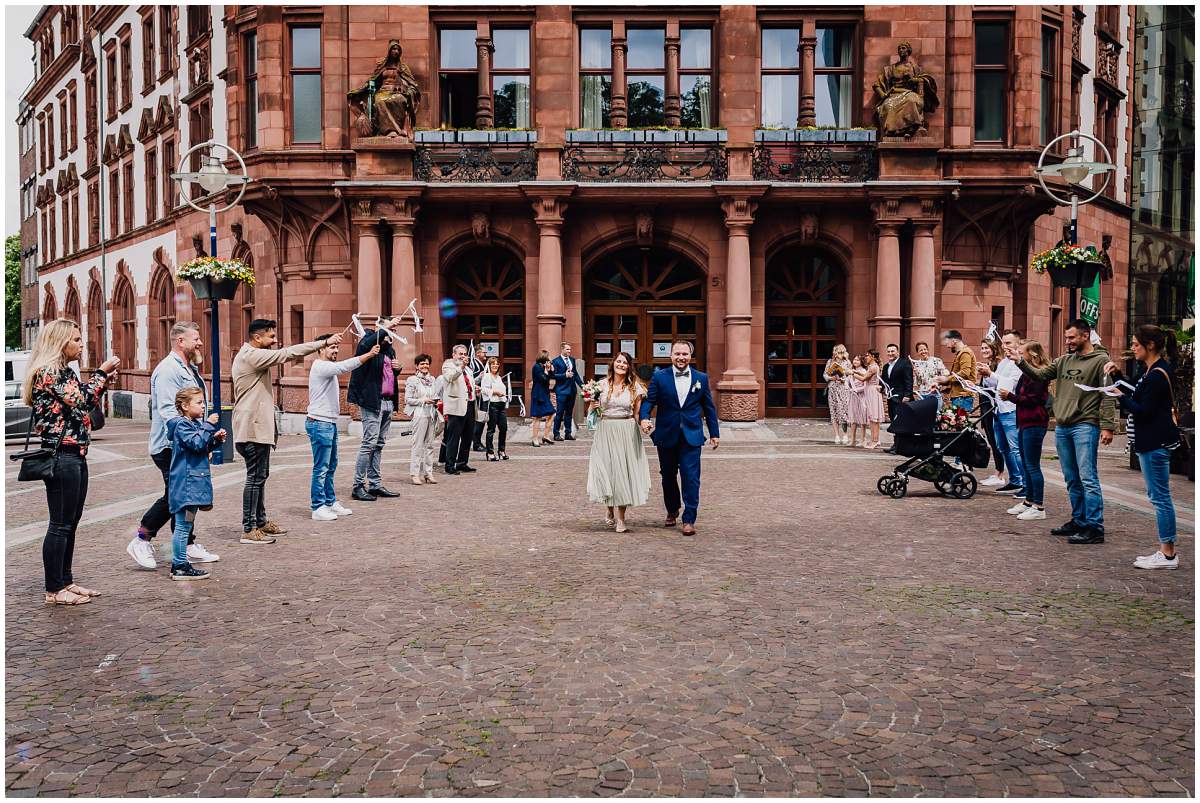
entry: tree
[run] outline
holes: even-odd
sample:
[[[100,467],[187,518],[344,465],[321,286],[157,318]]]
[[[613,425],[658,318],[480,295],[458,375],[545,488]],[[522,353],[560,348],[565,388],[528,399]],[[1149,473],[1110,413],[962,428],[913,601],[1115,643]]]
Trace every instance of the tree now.
[[[9,349],[21,349],[21,288],[20,239],[19,235],[11,235],[6,238],[5,293],[5,346]]]

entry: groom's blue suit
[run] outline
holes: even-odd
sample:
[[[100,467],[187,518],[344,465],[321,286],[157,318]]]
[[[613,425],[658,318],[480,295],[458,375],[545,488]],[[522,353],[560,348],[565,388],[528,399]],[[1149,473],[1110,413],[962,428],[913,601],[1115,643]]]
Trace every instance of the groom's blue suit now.
[[[695,524],[699,500],[701,465],[701,450],[705,440],[703,425],[707,423],[709,438],[719,438],[719,426],[707,375],[690,367],[684,401],[680,405],[676,381],[676,368],[669,366],[654,372],[639,412],[639,420],[649,420],[652,407],[657,409],[652,440],[658,451],[665,507],[670,518],[676,518],[680,509],[680,478],[682,482],[683,524]]]

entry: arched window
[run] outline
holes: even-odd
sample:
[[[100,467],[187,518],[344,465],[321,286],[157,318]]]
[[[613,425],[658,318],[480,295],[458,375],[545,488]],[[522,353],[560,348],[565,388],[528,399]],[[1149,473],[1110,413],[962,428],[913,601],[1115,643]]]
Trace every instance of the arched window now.
[[[174,283],[168,270],[160,266],[155,273],[150,286],[149,333],[149,368],[153,368],[171,349],[170,337],[169,333],[176,320],[175,295]]]
[[[52,321],[58,317],[57,306],[56,300],[52,292],[47,292],[43,308],[42,317],[43,325]]]
[[[122,366],[128,370],[134,368],[137,363],[136,308],[132,285],[126,276],[119,275],[115,284],[113,298],[113,351],[121,360]]]
[[[86,334],[87,340],[88,367],[97,367],[107,359],[107,345],[105,341],[105,314],[103,294],[98,283],[93,281],[89,292],[88,307],[88,330]]]
[[[79,295],[74,285],[69,285],[67,293],[63,316],[81,326],[82,326],[80,303]]]

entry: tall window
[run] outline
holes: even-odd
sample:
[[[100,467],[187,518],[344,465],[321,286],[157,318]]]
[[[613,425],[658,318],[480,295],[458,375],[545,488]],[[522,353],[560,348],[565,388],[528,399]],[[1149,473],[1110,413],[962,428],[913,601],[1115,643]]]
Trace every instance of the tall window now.
[[[170,73],[174,46],[173,6],[169,5],[159,6],[159,69],[160,77]]]
[[[1070,111],[1071,119],[1071,126],[1072,130],[1079,130],[1081,126],[1081,108],[1082,76],[1077,74],[1073,74],[1071,85],[1071,107]]]
[[[514,29],[497,29],[492,32],[494,51],[492,62],[493,108],[493,123],[496,128],[530,128],[530,37],[528,28]]]
[[[52,199],[47,207],[47,212],[49,216],[49,261],[55,261],[57,254],[57,202]]]
[[[212,136],[211,101],[207,99],[192,107],[190,113],[190,142],[193,147],[210,140]],[[197,149],[190,155],[190,170],[197,173],[202,166],[203,149]],[[203,197],[206,193],[198,183],[192,183],[189,196],[193,199]]]
[[[162,177],[163,181],[162,194],[164,202],[164,210],[168,215],[177,205],[178,201],[176,189],[176,182],[171,178],[171,174],[177,171],[175,142],[172,138],[163,140],[162,147],[162,156],[163,162]]]
[[[60,125],[59,132],[59,151],[65,157],[68,153],[68,141],[69,123],[70,119],[68,115],[67,98],[65,92],[59,100]]]
[[[439,31],[439,100],[441,124],[451,128],[474,128],[476,119],[478,86],[478,72],[475,29],[456,29],[444,28]]]
[[[611,71],[611,29],[585,28],[580,30],[580,71],[581,127],[586,128],[605,128],[609,126],[612,84]]]
[[[188,42],[190,43],[200,36],[211,31],[211,12],[208,5],[187,5],[187,24]]]
[[[88,196],[89,246],[96,246],[99,242],[100,221],[101,217],[99,180],[96,178],[89,181],[87,190]]]
[[[291,29],[290,68],[292,107],[292,142],[297,143],[317,143],[321,142],[322,122],[321,32],[320,27],[295,27]]]
[[[712,34],[709,28],[683,28],[680,32],[680,79],[681,125],[686,128],[698,127],[706,128],[712,125]]]
[[[854,126],[853,67],[854,28],[850,26],[820,27],[816,28],[814,99],[817,125],[847,128]]]
[[[660,126],[665,124],[665,28],[629,28],[627,32],[627,96],[628,126],[633,127]]]
[[[120,193],[119,170],[113,168],[109,173],[109,223],[108,236],[112,237],[120,234],[120,201],[121,197]]]
[[[158,219],[158,196],[157,192],[158,182],[157,153],[155,149],[149,147],[145,152],[144,164],[145,168],[145,177],[144,184],[146,200],[146,224],[151,224]]]
[[[169,333],[176,320],[174,293],[174,285],[169,271],[160,266],[155,273],[151,283],[149,318],[150,330],[149,335],[150,364],[154,365],[170,351],[170,342]]]
[[[42,172],[47,168],[47,150],[45,118],[44,113],[38,117],[38,133],[39,155],[38,161]]]
[[[79,209],[79,193],[77,189],[72,192],[70,197],[71,217],[72,221],[71,230],[71,244],[72,252],[77,252],[80,250],[79,229],[80,222]]]
[[[77,127],[77,88],[73,85],[69,88],[67,118],[69,121],[69,132],[70,148],[73,152],[78,146]]]
[[[117,53],[113,50],[106,53],[104,67],[105,71],[106,101],[106,121],[110,121],[116,117],[117,111],[118,92]]]
[[[789,128],[797,126],[799,113],[799,94],[801,69],[799,53],[800,30],[796,28],[764,28],[761,33],[762,69],[761,86],[762,126]]]
[[[1048,144],[1057,134],[1057,66],[1059,55],[1057,44],[1057,30],[1049,26],[1042,26],[1041,53],[1042,61],[1040,77],[1041,101],[1040,132],[1042,145]]]
[[[142,93],[148,93],[154,85],[155,81],[154,71],[155,67],[155,48],[154,17],[152,13],[142,20]]]
[[[131,42],[128,32],[120,43],[121,67],[121,110],[128,109],[132,104],[132,59]]]
[[[52,105],[47,107],[46,113],[47,125],[48,167],[52,169],[56,161],[55,148],[55,143],[54,110]]]
[[[133,167],[132,161],[128,161],[123,166],[122,171],[123,209],[124,233],[134,230],[134,207],[133,200],[134,196]]]
[[[113,342],[114,352],[128,368],[133,368],[136,364],[136,310],[134,294],[128,278],[122,276],[117,280],[113,299]]]
[[[975,140],[979,142],[1001,142],[1005,141],[1007,113],[1007,89],[1009,69],[1009,27],[1007,22],[999,21],[975,22]]]
[[[243,42],[245,85],[245,123],[244,134],[246,148],[257,148],[258,108],[257,65],[257,32],[251,32],[244,36]]]

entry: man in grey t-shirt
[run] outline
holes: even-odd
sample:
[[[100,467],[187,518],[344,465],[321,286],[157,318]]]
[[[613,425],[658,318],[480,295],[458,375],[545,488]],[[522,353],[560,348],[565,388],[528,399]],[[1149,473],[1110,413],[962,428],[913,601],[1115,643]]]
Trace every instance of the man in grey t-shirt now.
[[[378,343],[361,355],[337,362],[339,343],[330,343],[325,335],[326,346],[318,350],[317,357],[310,370],[309,385],[309,403],[306,416],[306,429],[313,452],[313,467],[311,485],[311,518],[315,521],[329,521],[352,514],[351,510],[341,505],[336,498],[334,487],[334,476],[338,462],[338,440],[337,421],[340,410],[339,376],[349,373],[373,359],[381,351]]]

